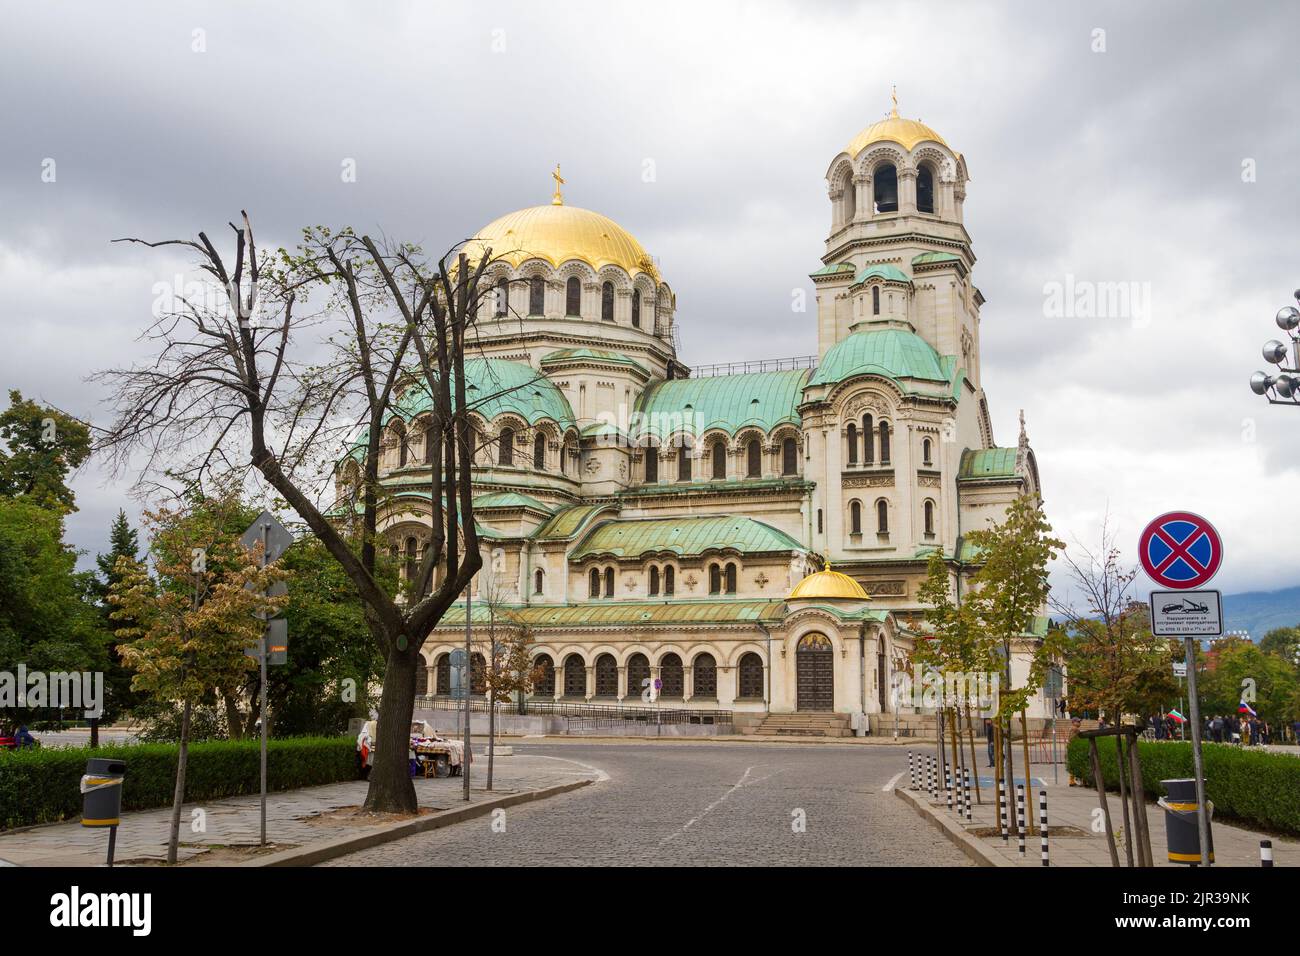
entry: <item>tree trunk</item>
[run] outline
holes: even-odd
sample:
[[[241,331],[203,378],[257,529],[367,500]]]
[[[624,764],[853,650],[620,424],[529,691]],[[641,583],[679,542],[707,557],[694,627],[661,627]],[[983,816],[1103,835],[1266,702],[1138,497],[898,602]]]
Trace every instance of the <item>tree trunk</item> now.
[[[233,694],[223,690],[222,695],[227,717],[227,727],[231,738],[236,740],[245,738],[243,717],[239,709],[238,702]]]
[[[495,742],[495,725],[496,697],[493,693],[489,698],[489,729],[488,760],[486,788],[489,792],[493,789],[493,777]]]
[[[1006,723],[1006,730],[1003,736],[1003,743],[1005,750],[1005,761],[1007,810],[1010,836],[1017,836],[1019,832],[1018,816],[1015,803],[1015,790],[1014,751],[1012,727],[1012,720],[1008,717]]]
[[[418,801],[409,768],[410,730],[413,716],[418,654],[414,649],[398,650],[394,647],[387,657],[383,692],[381,696],[376,731],[376,744],[374,762],[369,775],[369,786],[363,809],[370,812],[415,814],[418,810]]]
[[[192,703],[187,699],[183,705],[178,754],[177,773],[174,792],[167,857],[167,864],[174,865],[177,861],[181,812],[185,791],[187,763],[192,707]]]
[[[99,747],[99,718],[90,718],[90,726],[89,747],[94,748]]]
[[[979,764],[977,760],[972,710],[970,706],[969,697],[966,701],[966,720],[968,729],[971,766],[974,779],[976,803],[982,805],[982,799],[979,780]]]
[[[1031,783],[1031,760],[1026,709],[1022,709],[1020,716],[1020,721],[1022,732],[1022,740],[1023,758],[1026,778],[1025,785],[1026,802],[1025,807],[1025,815],[1026,819],[1022,822],[1030,836],[1036,835],[1036,831],[1033,821],[1033,815],[1030,809],[1032,803],[1030,796],[1032,792]]]

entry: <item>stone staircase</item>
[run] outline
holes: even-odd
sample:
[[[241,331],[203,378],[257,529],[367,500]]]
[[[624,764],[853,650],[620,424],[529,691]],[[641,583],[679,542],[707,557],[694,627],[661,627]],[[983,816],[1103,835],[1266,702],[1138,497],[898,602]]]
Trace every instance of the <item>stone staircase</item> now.
[[[852,736],[849,714],[825,713],[816,713],[767,714],[752,732],[760,735],[781,736],[802,736],[845,737]]]

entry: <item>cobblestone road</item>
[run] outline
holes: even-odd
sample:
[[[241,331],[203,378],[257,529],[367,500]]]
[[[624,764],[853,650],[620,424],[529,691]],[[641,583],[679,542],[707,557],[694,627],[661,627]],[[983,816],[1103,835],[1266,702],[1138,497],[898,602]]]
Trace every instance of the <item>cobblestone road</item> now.
[[[721,744],[515,744],[516,752],[578,762],[601,770],[609,777],[580,790],[506,811],[505,832],[494,832],[490,817],[471,821],[347,856],[328,865],[436,866],[457,865],[895,865],[966,866],[969,860],[883,786],[907,766],[905,750],[861,746]]]

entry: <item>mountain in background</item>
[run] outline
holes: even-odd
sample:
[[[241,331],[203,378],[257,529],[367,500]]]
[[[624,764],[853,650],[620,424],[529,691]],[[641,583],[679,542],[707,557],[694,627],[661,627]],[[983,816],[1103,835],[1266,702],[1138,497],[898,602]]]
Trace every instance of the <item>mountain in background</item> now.
[[[1223,596],[1225,630],[1246,630],[1253,641],[1258,643],[1270,629],[1300,625],[1300,586],[1265,592],[1251,592]]]

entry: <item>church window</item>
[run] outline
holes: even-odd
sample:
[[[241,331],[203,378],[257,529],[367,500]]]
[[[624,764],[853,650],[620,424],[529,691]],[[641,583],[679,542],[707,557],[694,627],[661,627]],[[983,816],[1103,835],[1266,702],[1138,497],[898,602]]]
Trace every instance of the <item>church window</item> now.
[[[543,569],[536,569],[534,573],[534,595],[540,595],[543,593],[544,575]]]
[[[544,470],[545,464],[546,439],[544,434],[539,433],[534,440],[533,467],[537,470]]]
[[[782,443],[782,471],[783,475],[790,476],[796,475],[798,470],[797,457],[797,441],[792,437],[786,437]]]
[[[926,500],[923,505],[923,522],[924,534],[928,537],[934,536],[934,501]]]
[[[922,440],[922,460],[924,465],[929,466],[933,464],[932,455],[932,442],[928,437]]]
[[[594,599],[600,597],[600,573],[598,569],[592,568],[589,573],[589,597]]]
[[[581,315],[581,282],[576,276],[568,278],[566,285],[566,316],[571,317],[576,317]]]
[[[470,660],[470,694],[480,696],[486,694],[486,661],[481,653],[474,652]]]
[[[879,427],[880,464],[884,465],[889,465],[891,456],[890,447],[890,429],[887,422],[881,420]]]
[[[660,588],[660,575],[658,567],[652,565],[649,570],[649,583],[648,592],[650,596],[658,596]]]
[[[880,315],[880,290],[879,286],[872,286],[872,315]]]
[[[437,658],[435,666],[436,676],[435,693],[441,695],[449,695],[451,691],[451,681],[450,654],[444,653]]]
[[[824,526],[823,511],[820,507],[817,511],[817,533],[820,534],[824,532]]]
[[[614,321],[614,288],[612,282],[607,281],[602,284],[601,319],[608,322]]]
[[[414,584],[418,574],[417,543],[415,537],[408,537],[405,543],[405,574],[408,585]]]
[[[724,441],[718,440],[712,444],[711,458],[712,476],[714,480],[726,480],[726,445]]]
[[[737,567],[735,563],[729,563],[726,565],[724,578],[725,582],[725,592],[729,594],[735,594],[737,590]]]
[[[746,448],[747,456],[747,476],[751,478],[757,478],[761,477],[762,470],[761,457],[761,443],[756,439],[751,439],[747,444]]]
[[[878,532],[881,535],[887,535],[889,530],[888,521],[888,502],[882,498],[876,504]]]
[[[649,685],[650,669],[648,660],[644,654],[636,653],[627,658],[627,691],[626,696],[633,697],[641,695]]]
[[[581,656],[575,653],[568,656],[564,662],[564,697],[586,698],[586,669],[585,664]]]
[[[898,208],[898,195],[897,174],[895,166],[891,163],[883,163],[876,167],[873,173],[873,181],[876,213],[896,212]]]
[[[650,483],[658,482],[658,449],[654,446],[648,446],[645,451],[645,482]]]
[[[717,564],[712,564],[709,568],[709,594],[717,594],[721,593],[722,582],[721,567]]]
[[[855,534],[860,534],[862,529],[861,512],[861,503],[855,500],[850,503],[850,533]]]
[[[764,695],[763,667],[762,660],[758,654],[753,652],[748,652],[741,657],[738,668],[738,679],[737,698],[751,700],[762,699]]]
[[[595,663],[595,697],[618,697],[618,671],[617,664],[613,656],[607,653],[599,656]]]
[[[435,451],[434,436],[431,424],[426,422],[426,427],[423,433],[423,463],[427,465],[433,465],[435,462]]]
[[[495,317],[501,317],[506,316],[508,312],[508,284],[506,278],[500,278],[495,285]]]
[[[633,327],[640,328],[641,324],[641,294],[640,290],[634,290],[632,295],[631,312],[631,322]]]
[[[532,695],[536,697],[554,697],[555,691],[555,670],[553,661],[548,654],[543,653],[538,655],[534,660],[535,670],[538,675],[533,685]]]
[[[677,464],[677,480],[680,482],[687,482],[691,481],[692,475],[690,450],[684,442],[678,449]]]
[[[498,458],[498,464],[502,466],[509,466],[513,465],[513,457],[514,429],[506,427],[502,429],[499,437]]]
[[[615,574],[613,568],[606,568],[604,574],[604,596],[611,599],[614,595],[614,586]]]
[[[539,316],[544,313],[545,297],[545,282],[541,276],[534,276],[529,283],[529,315]]]
[[[666,566],[664,570],[664,592],[665,596],[672,596],[675,591],[675,569],[671,566]]]
[[[702,653],[696,657],[693,663],[693,685],[692,698],[717,699],[717,671],[715,659],[709,653]]]
[[[858,449],[857,428],[855,423],[850,422],[847,426],[846,433],[848,457],[847,459],[850,466],[858,464]]]
[[[396,430],[399,456],[399,467],[407,465],[409,457],[409,442],[407,434],[404,428],[399,425]]]
[[[932,168],[928,165],[921,165],[918,170],[917,181],[917,207],[919,212],[930,213],[935,213],[934,194],[934,182]]]
[[[661,696],[673,698],[681,698],[684,694],[684,676],[681,658],[676,653],[668,653],[660,661]]]

